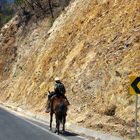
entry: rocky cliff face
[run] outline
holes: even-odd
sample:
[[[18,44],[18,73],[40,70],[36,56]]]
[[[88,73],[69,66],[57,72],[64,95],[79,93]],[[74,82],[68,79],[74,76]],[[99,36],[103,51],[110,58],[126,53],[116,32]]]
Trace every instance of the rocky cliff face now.
[[[46,99],[44,95],[47,90],[53,90],[54,78],[58,75],[66,86],[67,93],[66,94],[71,104],[68,116],[69,122],[73,122],[86,127],[104,129],[102,130],[120,132],[122,135],[130,133],[134,110],[134,97],[130,96],[128,91],[129,81],[129,75],[134,73],[140,75],[140,18],[139,14],[140,10],[140,5],[139,0],[85,0],[76,0],[69,5],[54,22],[52,26],[50,18],[46,18],[35,23],[30,22],[30,25],[17,28],[18,21],[16,17],[1,30],[0,45],[0,100],[4,102],[15,103],[22,108],[38,112],[43,112],[45,107]],[[109,113],[112,108],[114,113]]]

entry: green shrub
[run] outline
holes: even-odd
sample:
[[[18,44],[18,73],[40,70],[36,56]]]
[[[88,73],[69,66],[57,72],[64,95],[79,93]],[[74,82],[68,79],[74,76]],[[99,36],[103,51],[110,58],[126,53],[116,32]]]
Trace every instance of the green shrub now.
[[[14,13],[14,8],[12,4],[9,4],[5,2],[5,3],[2,4],[0,11],[0,27],[1,27],[6,23],[13,17]]]

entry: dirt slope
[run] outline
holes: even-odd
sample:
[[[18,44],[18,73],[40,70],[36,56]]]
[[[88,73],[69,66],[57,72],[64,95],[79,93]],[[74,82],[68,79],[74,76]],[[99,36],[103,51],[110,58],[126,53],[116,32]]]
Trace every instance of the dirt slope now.
[[[133,118],[134,97],[130,96],[128,92],[129,78],[129,74],[140,74],[140,5],[139,0],[76,0],[70,4],[54,22],[51,27],[51,18],[46,18],[36,23],[32,23],[23,29],[22,27],[17,28],[18,21],[17,17],[2,29],[1,34],[0,41],[0,100],[4,102],[13,103],[25,109],[40,113],[44,112],[46,100],[44,95],[47,90],[53,90],[54,77],[59,76],[66,86],[67,92],[66,94],[71,104],[69,111],[68,118],[69,122],[77,123],[86,127],[119,133],[122,135],[130,134],[132,128]],[[108,116],[108,112],[113,108],[115,115]],[[140,114],[138,119],[140,120]]]

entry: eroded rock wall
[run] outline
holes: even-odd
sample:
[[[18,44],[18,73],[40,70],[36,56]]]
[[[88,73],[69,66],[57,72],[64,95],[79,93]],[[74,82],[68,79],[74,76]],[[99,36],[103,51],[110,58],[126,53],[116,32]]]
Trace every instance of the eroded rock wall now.
[[[51,25],[50,19],[46,18],[38,23],[34,23],[29,31],[26,28],[26,33],[21,35],[21,32],[18,30],[15,35],[15,38],[10,38],[12,49],[17,46],[16,53],[8,54],[11,52],[2,51],[0,63],[0,75],[1,79],[0,88],[1,100],[3,101],[16,102],[19,106],[36,111],[43,112],[45,107],[46,99],[44,96],[45,92],[49,90],[53,90],[54,78],[58,75],[66,86],[67,93],[66,94],[71,103],[69,119],[73,122],[84,124],[88,127],[92,127],[96,122],[94,118],[101,118],[101,116],[105,116],[104,111],[112,105],[117,107],[115,113],[117,117],[123,120],[129,121],[132,119],[134,102],[134,97],[131,97],[128,92],[129,80],[129,75],[134,73],[139,75],[140,69],[140,18],[139,14],[140,6],[139,0],[105,0],[101,1],[95,0],[76,0],[68,6],[54,22],[52,26]],[[3,79],[5,66],[8,65],[9,71]],[[6,42],[5,43],[9,49],[11,45]],[[3,51],[3,44],[0,48]],[[7,62],[13,60],[10,64]],[[103,120],[105,123],[106,119]]]

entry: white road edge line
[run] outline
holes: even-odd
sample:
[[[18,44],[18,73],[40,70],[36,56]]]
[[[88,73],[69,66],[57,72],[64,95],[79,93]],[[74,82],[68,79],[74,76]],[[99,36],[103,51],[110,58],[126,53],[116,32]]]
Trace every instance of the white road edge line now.
[[[55,134],[56,133],[52,133],[48,130],[43,127],[40,126],[30,121],[29,120],[31,120],[35,121],[39,123],[41,123],[47,126],[48,125],[50,124],[47,122],[46,123],[40,120],[34,119],[36,118],[29,117],[19,112],[17,112],[8,108],[1,106],[0,107],[5,110],[11,114],[12,114],[17,117],[35,126],[47,132],[60,138],[63,140],[69,140],[65,138]],[[79,135],[74,137],[78,137],[83,139],[86,140],[89,140],[84,137]],[[26,119],[30,119],[28,120],[26,120]],[[54,125],[53,123],[52,125]]]
[[[3,109],[16,117],[25,121],[31,124],[32,125],[33,125],[46,132],[57,137],[58,137],[63,140],[68,140],[65,138],[60,136],[55,134],[56,133],[53,133],[46,129],[36,124],[25,119],[12,112],[10,112],[10,111],[3,108]]]
[[[23,118],[17,117],[31,124],[32,125],[33,125],[41,129],[42,130],[43,130],[48,133],[52,135],[56,135],[54,136],[58,137],[63,140],[67,140],[66,139],[58,135],[52,133],[48,130],[34,123]]]

